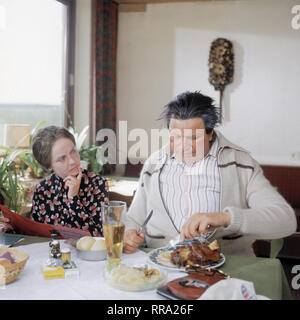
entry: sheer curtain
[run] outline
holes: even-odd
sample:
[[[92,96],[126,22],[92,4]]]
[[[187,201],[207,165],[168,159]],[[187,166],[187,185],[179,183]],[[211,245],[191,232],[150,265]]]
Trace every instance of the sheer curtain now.
[[[47,120],[47,125],[64,125],[65,106],[68,102],[65,95],[67,90],[65,81],[66,75],[66,63],[68,59],[65,45],[67,36],[66,25],[68,21],[66,7],[57,1],[49,0],[38,1],[34,0],[21,1],[17,0],[0,0],[1,11],[0,16],[0,67],[0,145],[4,144],[4,126],[7,124],[11,125],[22,124],[30,125],[32,129],[43,120]]]

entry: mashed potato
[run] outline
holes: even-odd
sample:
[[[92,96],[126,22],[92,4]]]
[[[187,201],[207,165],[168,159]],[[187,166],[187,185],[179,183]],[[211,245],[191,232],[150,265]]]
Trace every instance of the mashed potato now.
[[[128,266],[121,265],[111,270],[109,276],[109,280],[116,284],[131,285],[143,285],[151,283],[156,283],[163,279],[163,275],[158,271],[160,270],[153,268],[149,270],[147,265],[143,268],[128,267]]]

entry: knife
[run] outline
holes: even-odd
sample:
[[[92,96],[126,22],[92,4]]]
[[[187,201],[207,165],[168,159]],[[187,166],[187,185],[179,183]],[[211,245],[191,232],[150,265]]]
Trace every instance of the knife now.
[[[141,232],[143,232],[146,226],[153,214],[153,210],[151,210],[150,214],[149,214],[144,222],[138,230],[137,233],[138,236]]]

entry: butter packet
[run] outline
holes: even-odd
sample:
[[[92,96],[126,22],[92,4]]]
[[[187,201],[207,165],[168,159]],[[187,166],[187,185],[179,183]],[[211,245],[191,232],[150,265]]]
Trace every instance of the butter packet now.
[[[43,265],[42,268],[43,275],[45,280],[63,278],[65,278],[65,271],[63,267],[59,266]]]

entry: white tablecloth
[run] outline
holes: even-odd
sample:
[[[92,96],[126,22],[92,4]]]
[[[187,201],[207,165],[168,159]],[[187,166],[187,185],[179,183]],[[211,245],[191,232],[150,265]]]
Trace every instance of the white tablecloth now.
[[[82,300],[86,299],[91,300],[152,300],[165,299],[154,290],[139,292],[128,292],[119,290],[112,287],[107,284],[104,278],[103,272],[106,261],[87,261],[77,258],[76,251],[73,247],[67,245],[61,240],[61,247],[67,247],[71,248],[71,256],[79,268],[80,272],[79,278],[75,276],[63,279],[58,279],[44,280],[41,269],[41,265],[48,259],[48,249],[49,247],[47,242],[27,245],[18,247],[20,249],[28,253],[30,257],[27,262],[23,271],[15,281],[5,286],[0,287],[0,300],[21,300],[33,300],[37,299],[41,300],[50,299]],[[149,263],[148,255],[141,251],[131,254],[123,254],[122,262],[129,265]],[[170,281],[185,274],[175,271],[167,271],[167,280]]]

